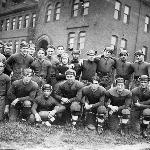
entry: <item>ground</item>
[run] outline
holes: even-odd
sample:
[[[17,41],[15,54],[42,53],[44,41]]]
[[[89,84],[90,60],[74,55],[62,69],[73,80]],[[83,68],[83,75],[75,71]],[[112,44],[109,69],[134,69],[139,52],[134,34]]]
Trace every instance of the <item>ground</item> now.
[[[122,136],[118,133],[113,133],[109,131],[105,131],[103,134],[99,135],[95,132],[89,131],[83,128],[77,129],[79,130],[74,130],[69,126],[57,126],[47,127],[42,125],[38,127],[36,126],[31,126],[26,124],[26,123],[17,122],[15,123],[1,123],[0,126],[0,138],[1,142],[0,145],[0,149],[33,150],[87,150],[121,150],[130,150],[128,149],[137,150],[150,150],[150,138],[144,139],[140,136],[136,136],[135,134],[128,134],[124,136]]]

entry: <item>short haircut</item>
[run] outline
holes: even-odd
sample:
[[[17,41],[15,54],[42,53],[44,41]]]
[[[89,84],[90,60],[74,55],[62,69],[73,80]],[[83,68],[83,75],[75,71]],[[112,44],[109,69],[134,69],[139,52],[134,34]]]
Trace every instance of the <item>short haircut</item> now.
[[[50,48],[55,50],[55,47],[53,45],[49,45],[48,44],[47,49]]]
[[[57,45],[57,50],[59,47],[63,47],[64,50],[64,46],[63,45],[59,45],[58,47]]]

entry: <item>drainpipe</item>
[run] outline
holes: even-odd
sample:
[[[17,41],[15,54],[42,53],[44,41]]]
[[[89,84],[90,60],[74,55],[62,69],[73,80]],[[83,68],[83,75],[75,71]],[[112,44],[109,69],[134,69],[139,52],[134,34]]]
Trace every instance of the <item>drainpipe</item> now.
[[[138,39],[139,29],[140,17],[142,4],[142,0],[139,0],[140,2],[138,14],[138,18],[137,27],[136,31],[137,31],[135,42],[134,53],[136,51]],[[134,59],[135,61],[135,56]]]

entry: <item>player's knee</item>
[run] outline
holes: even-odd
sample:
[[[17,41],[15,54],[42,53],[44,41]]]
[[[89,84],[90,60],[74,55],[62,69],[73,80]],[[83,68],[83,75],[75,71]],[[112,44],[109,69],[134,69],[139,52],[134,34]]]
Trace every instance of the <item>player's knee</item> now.
[[[31,102],[27,100],[23,102],[23,106],[26,107],[31,107]]]
[[[77,102],[73,102],[70,107],[71,112],[80,112],[81,110],[81,105]]]

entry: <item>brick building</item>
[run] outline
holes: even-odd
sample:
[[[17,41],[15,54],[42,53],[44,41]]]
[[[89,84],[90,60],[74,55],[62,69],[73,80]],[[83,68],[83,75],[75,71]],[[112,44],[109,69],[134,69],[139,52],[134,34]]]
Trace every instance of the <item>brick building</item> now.
[[[36,16],[37,12],[38,4],[36,1],[32,0],[0,0],[0,40],[4,41],[5,42],[12,42],[14,48],[14,52],[17,50],[21,41],[25,41],[32,42],[34,36],[36,20]]]
[[[5,10],[0,12],[0,20],[5,20],[3,26],[4,29],[0,32],[0,39],[5,41],[12,40],[11,36],[14,37],[16,36],[19,40],[23,40],[32,41],[36,44],[38,48],[43,46],[46,50],[47,44],[52,44],[56,46],[63,45],[67,50],[72,48],[77,49],[81,49],[81,56],[84,57],[86,56],[86,51],[90,49],[96,49],[100,53],[103,51],[104,47],[110,45],[110,44],[116,46],[118,50],[120,47],[128,49],[130,55],[129,58],[131,61],[134,58],[133,53],[138,49],[142,48],[145,53],[145,59],[150,61],[150,51],[149,53],[150,45],[150,0],[39,0],[38,3],[34,0],[25,0],[25,2],[16,3],[16,9],[19,5],[26,6],[26,8],[20,11],[14,11],[14,13],[9,9],[9,13]],[[33,29],[32,26],[19,30],[17,29],[13,31],[10,30],[6,31],[7,25],[7,20],[8,16],[13,19],[13,15],[18,17],[22,14],[23,18],[25,18],[26,14],[31,14],[28,16],[32,16],[33,13],[36,14],[37,21]],[[32,21],[33,17],[29,17]],[[28,4],[32,2],[32,5]],[[114,52],[118,54],[118,51]],[[15,7],[12,8],[15,10]],[[7,0],[0,0],[5,1]]]

